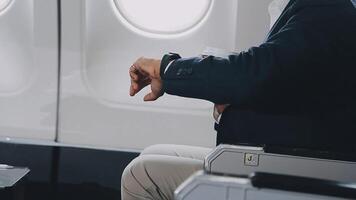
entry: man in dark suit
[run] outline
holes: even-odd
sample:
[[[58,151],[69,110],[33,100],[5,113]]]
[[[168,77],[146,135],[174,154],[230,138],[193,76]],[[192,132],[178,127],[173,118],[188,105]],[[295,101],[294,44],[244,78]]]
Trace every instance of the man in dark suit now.
[[[356,152],[356,50],[356,10],[350,0],[291,0],[269,33],[266,40],[260,46],[251,48],[247,51],[231,55],[227,59],[211,56],[205,57],[181,58],[176,54],[167,54],[160,60],[141,58],[136,61],[130,69],[131,82],[130,95],[134,95],[147,85],[151,85],[151,92],[145,96],[144,101],[154,101],[165,93],[186,97],[208,100],[218,105],[223,113],[219,123],[215,126],[218,133],[218,143],[270,145],[299,147],[344,152]],[[164,185],[155,188],[164,200],[169,195]],[[123,183],[125,190],[129,190],[130,185],[124,183],[128,177],[124,172]],[[137,162],[142,166],[142,161],[136,160],[129,166],[131,172]]]

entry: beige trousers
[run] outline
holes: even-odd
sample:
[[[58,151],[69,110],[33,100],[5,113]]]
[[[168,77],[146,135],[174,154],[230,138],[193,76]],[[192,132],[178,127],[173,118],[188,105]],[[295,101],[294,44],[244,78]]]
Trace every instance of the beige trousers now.
[[[145,149],[142,153],[127,166],[122,175],[121,186],[122,200],[172,200],[175,189],[186,179],[195,172],[203,168],[203,162],[204,158],[212,149],[199,147],[179,145],[155,145]]]

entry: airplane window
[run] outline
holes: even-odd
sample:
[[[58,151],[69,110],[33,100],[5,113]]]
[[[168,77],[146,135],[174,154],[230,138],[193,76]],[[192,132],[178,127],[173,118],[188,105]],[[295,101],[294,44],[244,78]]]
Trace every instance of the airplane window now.
[[[0,12],[4,10],[10,3],[11,0],[0,0]]]
[[[115,0],[116,5],[120,13],[125,20],[135,27],[145,32],[163,34],[172,34],[181,33],[192,28],[204,19],[209,10],[212,0],[141,0]]]

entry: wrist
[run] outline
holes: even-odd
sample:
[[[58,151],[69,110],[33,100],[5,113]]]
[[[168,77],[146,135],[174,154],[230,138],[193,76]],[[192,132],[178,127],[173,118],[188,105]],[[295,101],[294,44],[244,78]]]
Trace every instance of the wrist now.
[[[160,70],[161,64],[161,60],[157,60],[159,59],[153,61],[154,63],[154,77],[159,78],[157,79],[161,79]]]

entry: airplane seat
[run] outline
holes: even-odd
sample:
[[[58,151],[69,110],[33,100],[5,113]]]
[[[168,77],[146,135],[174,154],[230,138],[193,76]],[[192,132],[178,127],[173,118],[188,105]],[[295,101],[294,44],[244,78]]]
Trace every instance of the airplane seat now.
[[[202,170],[193,175],[179,186],[175,192],[175,200],[260,200],[316,200],[337,200],[356,199],[356,188],[355,184],[311,178],[265,173],[253,173],[246,177],[242,177],[208,174]]]
[[[204,163],[205,171],[209,173],[227,174],[234,175],[248,175],[256,171],[261,172],[281,174],[288,175],[301,176],[345,182],[349,182],[356,181],[356,173],[353,172],[356,170],[356,156],[351,153],[344,153],[295,148],[291,148],[272,146],[257,147],[249,146],[220,145],[206,156]]]
[[[271,146],[259,147],[245,146],[223,145],[219,145],[210,154],[206,156],[204,170],[194,175],[187,180],[176,190],[175,194],[176,200],[202,199],[206,200],[213,199],[293,199],[348,199],[356,198],[356,157],[352,154],[294,148],[275,147]]]

